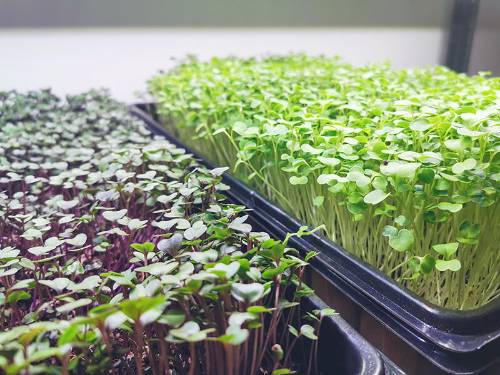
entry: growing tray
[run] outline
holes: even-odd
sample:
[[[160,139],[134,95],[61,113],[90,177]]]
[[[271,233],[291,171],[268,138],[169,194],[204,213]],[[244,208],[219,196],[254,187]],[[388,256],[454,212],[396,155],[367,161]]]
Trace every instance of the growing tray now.
[[[351,300],[424,357],[428,361],[444,372],[455,374],[467,374],[494,373],[500,366],[500,298],[481,308],[468,311],[459,311],[440,308],[427,302],[412,292],[400,286],[393,280],[325,238],[315,235],[301,238],[292,238],[291,243],[294,247],[304,250],[316,250],[320,254],[311,262],[314,270]],[[226,173],[223,181],[231,187],[227,194],[233,201],[243,204],[252,210],[252,218],[269,233],[278,238],[282,238],[289,232],[295,232],[302,224],[298,221]],[[154,104],[140,104],[131,108],[132,112],[146,122],[153,133],[163,136],[176,145],[185,149],[211,167],[199,154],[191,150],[172,136],[158,123]]]
[[[358,333],[343,319],[338,314],[324,319],[321,325],[319,337],[318,356],[318,366],[320,373],[325,375],[336,374],[396,375],[396,370],[385,365],[379,353]],[[326,308],[326,304],[316,296],[304,298],[303,305],[306,311]]]

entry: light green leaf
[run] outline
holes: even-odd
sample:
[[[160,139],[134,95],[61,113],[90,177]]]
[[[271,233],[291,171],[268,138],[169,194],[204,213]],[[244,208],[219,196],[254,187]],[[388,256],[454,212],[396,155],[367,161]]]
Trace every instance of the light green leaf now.
[[[317,156],[318,159],[321,163],[330,167],[334,167],[340,164],[340,160],[334,157],[329,157]]]
[[[70,239],[66,239],[65,242],[73,246],[80,247],[84,245],[86,243],[87,239],[87,235],[83,233],[78,233],[74,238]]]
[[[291,176],[289,179],[290,184],[295,185],[303,185],[307,183],[308,183],[308,177],[306,176],[299,176],[301,177],[295,176]]]
[[[122,218],[127,214],[127,210],[125,209],[121,209],[123,210],[115,211],[104,211],[103,214],[102,214],[105,219],[111,221],[116,221]]]
[[[40,230],[33,228],[31,228],[27,230],[20,236],[27,240],[32,241],[30,240],[38,239],[42,238],[42,233]]]
[[[317,183],[321,185],[327,184],[334,180],[341,183],[344,183],[348,181],[348,179],[344,177],[339,176],[335,174],[321,174],[317,179]]]
[[[410,124],[410,129],[414,131],[421,132],[423,132],[433,127],[433,125],[428,122],[428,121],[424,119],[420,119],[415,121]]]
[[[402,252],[410,250],[414,242],[414,238],[413,231],[405,229],[400,229],[398,233],[390,237],[389,241],[389,245],[394,249],[398,251]]]
[[[477,162],[474,158],[470,158],[468,159],[467,159],[462,162],[455,163],[452,167],[452,172],[455,174],[461,174],[465,171],[473,169],[476,167]]]
[[[63,210],[68,210],[78,205],[79,201],[78,199],[76,199],[69,201],[61,200],[57,202],[57,206]]]
[[[451,242],[453,243],[439,244],[433,245],[433,249],[440,254],[448,258],[452,255],[455,254],[458,248],[459,244],[458,242]]]
[[[455,213],[461,210],[463,206],[462,204],[456,203],[445,202],[441,202],[438,204],[438,208],[442,210],[447,211],[454,213]]]
[[[243,215],[245,216],[237,217],[227,226],[231,229],[239,231],[244,233],[248,233],[251,232],[252,228],[250,224],[246,223],[243,223],[247,220],[248,216],[249,215]]]
[[[55,290],[59,293],[60,293],[74,283],[69,279],[67,278],[56,278],[52,280],[39,280],[39,283]]]
[[[92,300],[88,298],[82,298],[71,302],[70,302],[56,308],[57,312],[62,313],[67,313],[81,307],[86,306],[92,303]]]
[[[247,302],[251,303],[255,302],[261,298],[264,293],[264,286],[259,283],[241,284],[243,283],[233,283],[231,290],[232,296],[236,299],[241,302]]]
[[[361,172],[357,171],[350,171],[347,176],[347,179],[352,182],[355,182],[357,186],[362,187],[367,186],[370,182],[370,178],[366,176]]]
[[[179,263],[177,262],[170,262],[166,263],[162,262],[157,262],[155,263],[149,264],[149,265],[136,268],[135,270],[139,272],[145,272],[150,274],[156,276],[167,274],[169,274],[178,267]]]
[[[184,232],[184,238],[189,241],[191,241],[200,237],[206,232],[207,228],[207,226],[200,220],[201,221],[196,221],[193,225]]]
[[[167,340],[175,341],[175,339],[181,340],[189,342],[197,342],[205,340],[208,332],[213,330],[206,330],[202,331],[197,323],[193,321],[188,321],[183,324],[180,328],[171,329],[169,333],[169,337],[167,337]]]
[[[454,272],[459,271],[461,267],[461,263],[458,259],[446,260],[440,260],[438,259],[435,266],[438,271],[446,271],[448,270]]]
[[[380,165],[380,171],[384,174],[390,176],[394,176],[406,178],[413,178],[417,170],[421,164],[419,163],[406,163],[393,161],[389,161],[386,165]]]
[[[239,326],[234,325],[230,325],[226,330],[225,335],[218,337],[217,340],[226,344],[237,346],[240,345],[248,339],[249,333],[248,329],[243,329]]]
[[[92,290],[98,287],[100,284],[102,280],[98,275],[93,275],[86,278],[82,281],[79,283],[75,283],[68,285],[68,289],[73,291],[88,290]]]
[[[305,337],[309,338],[311,340],[317,340],[317,338],[318,338],[314,332],[314,328],[310,325],[306,324],[304,325],[302,325],[300,329],[300,334]]]
[[[302,144],[301,146],[301,150],[306,153],[311,153],[309,154],[317,155],[321,153],[322,153],[323,150],[315,148],[312,146],[308,144]]]
[[[363,199],[365,203],[375,205],[381,202],[390,195],[389,193],[385,193],[384,191],[376,189],[367,194]]]

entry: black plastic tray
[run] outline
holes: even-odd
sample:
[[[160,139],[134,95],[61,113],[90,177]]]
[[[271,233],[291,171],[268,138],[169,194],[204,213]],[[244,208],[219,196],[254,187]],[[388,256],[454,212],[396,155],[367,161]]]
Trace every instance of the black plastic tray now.
[[[306,250],[315,249],[321,253],[311,262],[315,270],[352,300],[437,367],[448,373],[459,374],[478,374],[497,367],[500,363],[500,300],[498,299],[479,309],[468,311],[457,311],[444,309],[428,303],[410,291],[404,288],[377,270],[328,240],[320,236],[313,235],[302,238],[292,238],[291,244],[299,249]],[[281,239],[289,232],[296,232],[301,223],[226,173],[223,181],[232,188],[227,192],[231,199],[245,205],[253,210],[252,217],[261,223],[268,233]],[[131,108],[132,112],[144,120],[148,125],[153,133],[164,136],[173,143],[184,148],[207,165],[211,165],[168,133],[157,121],[154,104],[141,104]]]
[[[318,352],[318,366],[320,373],[325,375],[336,374],[341,374],[386,375],[399,374],[392,369],[386,367],[379,353],[358,333],[344,320],[338,315],[334,315],[323,320],[320,330]],[[318,297],[313,296],[304,299],[303,304],[306,310],[322,309],[328,306]]]

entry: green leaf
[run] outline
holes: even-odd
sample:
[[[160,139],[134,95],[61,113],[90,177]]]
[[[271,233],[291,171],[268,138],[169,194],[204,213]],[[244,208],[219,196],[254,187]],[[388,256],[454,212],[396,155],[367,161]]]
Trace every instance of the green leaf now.
[[[323,152],[321,151],[323,150],[315,148],[312,146],[308,144],[302,144],[301,146],[301,150],[306,153],[311,153],[309,154],[317,155]]]
[[[155,245],[151,242],[147,242],[143,243],[134,243],[130,245],[130,247],[137,251],[144,254],[150,252],[154,251]]]
[[[429,129],[433,127],[433,124],[430,124],[427,120],[423,119],[420,119],[415,121],[410,124],[410,129],[417,132],[424,132]]]
[[[237,134],[242,135],[244,134],[247,128],[247,126],[244,122],[238,121],[236,121],[233,125],[232,130],[237,133]]]
[[[113,222],[118,220],[122,218],[127,214],[127,210],[125,209],[121,209],[123,210],[115,211],[104,211],[102,215],[106,220],[113,221]]]
[[[54,247],[42,246],[36,246],[28,249],[28,252],[36,256],[39,256],[44,255],[54,250],[55,249]]]
[[[226,167],[218,167],[220,168],[215,168],[211,170],[210,169],[210,174],[215,177],[220,176],[230,168]]]
[[[317,159],[323,164],[330,167],[334,167],[340,164],[340,160],[334,157],[326,157],[318,156]]]
[[[258,301],[263,296],[264,292],[264,286],[259,283],[241,284],[243,283],[233,283],[231,289],[231,293],[233,297],[237,300],[241,302],[245,302],[252,303]]]
[[[246,341],[249,335],[249,331],[247,329],[243,329],[238,326],[230,325],[226,330],[225,335],[218,337],[217,340],[223,343],[236,346],[241,344]]]
[[[215,262],[218,258],[219,254],[216,250],[212,249],[211,249],[204,251],[192,252],[190,253],[190,257],[194,262],[204,264]],[[241,261],[240,259],[240,263],[241,265]]]
[[[20,254],[20,250],[15,249],[11,247],[7,247],[3,249],[0,249],[0,259],[4,261],[8,261],[12,259],[14,259]],[[29,251],[34,248],[32,248],[30,249],[27,250]]]
[[[387,179],[383,176],[377,176],[372,180],[372,184],[374,188],[379,190],[386,191],[387,185],[388,184]]]
[[[300,334],[305,337],[310,339],[311,340],[317,340],[317,338],[318,338],[314,332],[314,328],[310,325],[306,324],[304,325],[302,325],[300,329]]]
[[[289,179],[290,184],[295,185],[303,185],[308,183],[308,179],[307,176],[299,176],[301,177],[295,176],[291,176]]]
[[[250,224],[246,223],[243,223],[247,220],[248,216],[249,215],[243,215],[245,216],[235,218],[228,226],[228,228],[245,233],[247,233],[251,232],[252,228]]]
[[[454,213],[455,213],[461,210],[463,206],[462,204],[456,203],[445,202],[441,202],[438,204],[438,208],[442,210],[447,211]]]
[[[27,230],[20,236],[30,241],[36,239],[41,239],[42,237],[42,233],[40,230],[33,228],[31,228]]]
[[[465,127],[462,127],[457,129],[457,133],[461,135],[469,137],[474,138],[480,137],[486,134],[485,132],[472,130]]]
[[[73,283],[70,279],[66,278],[56,278],[52,280],[39,280],[39,283],[55,290],[59,293],[60,293],[65,289],[72,285]]]
[[[308,262],[318,255],[319,253],[315,251],[309,251],[309,253],[308,251],[304,257],[304,261],[307,262]]]
[[[209,272],[215,274],[220,277],[225,277],[223,278],[229,279],[233,277],[240,268],[240,263],[236,261],[232,262],[228,265],[221,263],[217,263],[214,267],[209,269]]]
[[[324,308],[320,310],[319,309],[319,314],[321,318],[325,317],[337,315],[337,313],[334,309],[330,308]]]
[[[78,205],[79,201],[78,199],[73,199],[75,200],[68,201],[62,200],[57,202],[57,206],[62,209],[64,210],[68,210]]]
[[[139,319],[142,325],[145,326],[154,322],[158,320],[163,313],[164,310],[167,302],[163,302],[149,309],[141,314],[140,319]]]
[[[140,319],[141,315],[148,311],[159,307],[164,305],[166,299],[165,296],[157,296],[155,297],[142,297],[132,300],[125,300],[120,302],[119,306],[121,311],[127,316],[136,322]]]
[[[175,233],[173,236],[167,239],[163,239],[158,242],[157,246],[159,251],[166,253],[172,256],[178,255],[177,254],[178,250],[181,248],[183,237],[180,233]]]
[[[126,225],[127,225],[130,230],[137,230],[142,228],[146,225],[147,221],[147,220],[132,219],[128,221]]]
[[[458,248],[459,244],[458,242],[451,242],[453,243],[439,244],[433,245],[433,249],[440,254],[448,258],[455,254]]]
[[[450,150],[455,152],[462,153],[464,150],[466,146],[462,139],[461,138],[459,139],[448,139],[444,141],[445,146]]]
[[[375,205],[381,202],[391,194],[387,193],[383,192],[385,191],[379,190],[377,189],[370,192],[366,195],[365,195],[364,199],[363,199],[365,203]]]
[[[15,303],[19,301],[31,299],[31,294],[23,290],[17,290],[8,294],[7,301],[9,303]]]
[[[108,329],[113,330],[119,327],[128,320],[127,315],[121,311],[112,314],[108,316],[105,320],[105,325]]]
[[[84,245],[86,243],[87,239],[87,235],[83,233],[78,233],[74,238],[70,239],[66,239],[65,242],[73,246],[80,247]]]
[[[364,173],[357,171],[350,171],[347,176],[347,179],[352,182],[355,182],[358,187],[362,187],[367,186],[370,182],[370,178],[366,176],[365,175]]]
[[[469,170],[474,169],[476,166],[477,162],[474,158],[471,158],[467,159],[462,162],[455,163],[452,167],[452,172],[455,174],[461,174],[466,171]]]
[[[158,322],[159,323],[168,325],[174,327],[178,327],[185,321],[186,317],[183,311],[179,310],[170,310],[165,313],[159,317]]]
[[[185,230],[184,234],[184,238],[189,241],[195,240],[196,239],[200,237],[206,232],[207,228],[207,226],[202,222],[204,221],[196,221],[191,227]]]
[[[288,128],[285,125],[279,124],[276,126],[269,126],[265,129],[267,130],[266,133],[267,134],[271,136],[281,136],[285,135],[289,132]]]
[[[420,272],[423,274],[429,274],[434,268],[437,262],[435,258],[428,254],[423,257],[415,257],[419,259],[420,265]]]
[[[392,237],[397,235],[398,231],[398,230],[396,227],[387,225],[388,226],[385,226],[383,230],[382,235],[386,237]]]
[[[68,286],[68,289],[72,291],[91,290],[97,288],[100,284],[102,280],[101,280],[100,276],[97,275],[93,275],[86,278],[82,281],[79,283],[73,283]]]
[[[35,280],[30,278],[28,279],[24,279],[20,280],[13,285],[10,289],[10,290],[27,289],[32,289],[35,285]]]
[[[435,176],[435,172],[433,169],[429,168],[421,168],[417,174],[417,175],[419,182],[423,183],[430,184],[433,182]]]
[[[438,259],[435,266],[438,271],[446,271],[448,270],[454,272],[459,271],[461,267],[461,263],[458,259],[446,260],[440,260]]]
[[[249,306],[247,309],[248,312],[253,314],[266,313],[272,312],[272,309],[269,308],[264,306],[252,305],[254,306]]]
[[[460,236],[457,240],[462,243],[467,244],[476,244],[478,238],[480,234],[480,228],[479,224],[475,224],[470,222],[470,221],[465,220],[467,221],[462,222],[459,228],[459,232]]]
[[[57,341],[58,345],[62,346],[63,345],[70,344],[74,342],[78,341],[77,336],[80,331],[80,327],[82,327],[78,324],[71,324],[63,330]]]
[[[206,330],[202,331],[197,323],[193,321],[188,321],[183,324],[180,328],[172,329],[170,330],[168,339],[175,341],[175,339],[181,340],[189,342],[197,342],[205,340],[207,337],[207,333],[212,330]]]
[[[157,276],[168,274],[169,274],[178,267],[179,263],[177,262],[157,262],[155,263],[149,264],[149,265],[136,268],[136,271],[148,273],[152,275]]]
[[[413,178],[417,170],[421,164],[419,163],[408,163],[392,161],[387,163],[387,165],[380,165],[380,171],[384,174],[390,176],[395,176],[405,178]]]
[[[92,303],[92,300],[88,298],[83,298],[67,303],[56,308],[57,312],[62,313],[67,313],[77,309],[81,307],[86,306]]]
[[[407,251],[412,248],[414,242],[414,238],[413,231],[405,229],[400,229],[398,233],[390,237],[389,241],[389,245],[394,249],[401,252]]]
[[[328,184],[332,181],[335,181],[343,183],[348,181],[348,179],[344,177],[341,177],[335,174],[321,174],[317,179],[317,183],[321,185]]]
[[[404,215],[400,215],[394,219],[395,223],[402,227],[410,224],[411,223],[409,219],[407,219]]]
[[[297,337],[299,336],[299,334],[298,330],[294,327],[290,325],[288,327],[289,332],[294,336]]]
[[[247,312],[241,312],[237,311],[232,313],[231,314],[228,321],[229,325],[239,326],[240,327],[244,324],[249,321],[255,320],[259,317],[257,315]]]

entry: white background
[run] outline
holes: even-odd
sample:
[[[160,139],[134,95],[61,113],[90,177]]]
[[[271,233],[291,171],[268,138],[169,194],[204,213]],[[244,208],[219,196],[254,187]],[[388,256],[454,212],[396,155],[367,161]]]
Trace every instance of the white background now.
[[[340,55],[346,60],[355,64],[389,61],[397,68],[434,65],[442,62],[441,52],[446,37],[441,29],[377,28],[366,29],[354,28],[296,29],[180,29],[66,29],[0,30],[0,90],[16,89],[21,91],[52,87],[56,94],[76,93],[92,88],[108,87],[117,99],[129,102],[137,100],[136,91],[145,91],[147,80],[160,70],[166,70],[175,64],[174,59],[179,59],[193,53],[203,59],[216,55],[221,56],[231,55],[244,56],[293,52],[306,52],[312,54]]]

